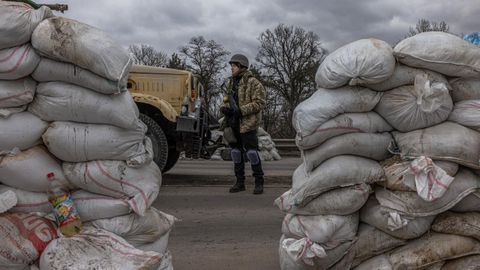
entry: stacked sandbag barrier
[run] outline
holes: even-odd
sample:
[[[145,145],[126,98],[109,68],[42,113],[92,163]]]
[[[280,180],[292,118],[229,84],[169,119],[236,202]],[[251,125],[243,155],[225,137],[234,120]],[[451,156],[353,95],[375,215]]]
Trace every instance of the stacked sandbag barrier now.
[[[280,160],[281,158],[276,147],[276,146],[271,137],[263,128],[259,127],[257,131],[258,142],[259,154],[262,161],[265,161]]]
[[[176,218],[150,206],[158,195],[161,184],[161,172],[154,162],[151,142],[145,134],[147,127],[140,121],[138,109],[125,85],[132,62],[129,54],[102,31],[80,22],[60,17],[54,17],[48,7],[35,10],[26,4],[0,1],[0,36],[0,65],[0,201],[7,212],[0,214],[0,232],[8,242],[0,248],[0,264],[1,269],[24,269],[30,265],[45,270],[65,268],[74,269],[92,268],[133,269],[173,269],[167,240]],[[48,183],[46,175],[51,171],[71,193],[84,227],[80,234],[67,238],[60,235],[50,217],[52,209],[47,197]],[[28,235],[35,235],[43,242],[35,241]],[[19,248],[28,252],[19,252]]]
[[[287,214],[283,224],[279,252],[281,269],[455,269],[478,266],[479,236],[475,226],[480,220],[478,216],[480,197],[478,189],[480,150],[479,118],[474,116],[480,111],[479,79],[480,75],[480,49],[453,35],[441,32],[427,32],[403,40],[393,48],[384,42],[373,39],[361,40],[345,45],[326,57],[317,71],[316,80],[318,90],[295,109],[293,123],[297,132],[296,143],[302,154],[303,161],[292,177],[292,188],[275,201],[276,205]],[[335,223],[339,216],[345,218],[353,214],[358,214],[357,224]],[[332,251],[349,241],[351,246],[339,252]]]

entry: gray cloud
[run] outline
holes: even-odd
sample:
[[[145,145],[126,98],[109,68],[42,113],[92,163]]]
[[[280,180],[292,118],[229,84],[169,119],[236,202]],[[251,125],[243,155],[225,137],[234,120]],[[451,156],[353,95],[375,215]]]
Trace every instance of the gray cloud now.
[[[362,38],[375,37],[393,44],[402,39],[407,33],[410,26],[414,26],[419,19],[423,18],[433,21],[445,21],[449,24],[451,32],[458,34],[480,31],[480,21],[477,17],[480,13],[480,0],[438,0],[434,1],[428,0],[339,0],[335,1],[327,0],[245,0],[241,1],[225,0],[186,0],[166,1],[144,0],[131,1],[111,0],[98,1],[88,0],[46,0],[41,3],[67,3],[70,9],[63,16],[76,19],[104,30],[125,47],[132,44],[148,44],[169,54],[177,51],[179,47],[187,44],[191,37],[202,35],[208,40],[212,39],[223,45],[225,49],[233,53],[242,52],[252,59],[255,57],[259,43],[257,39],[261,32],[272,29],[280,23],[301,27],[318,35],[324,47],[331,51],[345,44]]]

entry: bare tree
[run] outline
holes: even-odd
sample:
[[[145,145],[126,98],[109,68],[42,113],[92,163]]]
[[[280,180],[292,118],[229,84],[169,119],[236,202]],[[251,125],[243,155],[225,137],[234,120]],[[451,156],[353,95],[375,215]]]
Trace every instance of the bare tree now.
[[[165,53],[158,51],[151,45],[142,44],[140,45],[130,45],[129,50],[134,56],[134,60],[135,64],[139,64],[143,65],[159,67],[165,67],[167,64],[167,56]]]
[[[419,19],[417,23],[415,27],[416,28],[411,27],[409,28],[409,32],[406,37],[410,37],[415,35],[419,33],[433,31],[449,32],[449,28],[448,24],[444,21],[442,21],[438,23],[434,21],[430,21],[426,19]]]
[[[272,31],[268,29],[259,35],[260,46],[259,51],[256,57],[260,69],[264,75],[264,85],[269,88],[282,98],[285,103],[283,109],[284,115],[283,124],[284,126],[282,130],[287,131],[285,136],[293,136],[294,132],[291,122],[294,108],[302,101],[312,94],[316,90],[315,81],[315,74],[325,51],[320,45],[318,36],[311,31],[307,32],[303,28],[284,25],[280,24]]]
[[[207,108],[211,109],[211,101],[213,97],[219,95],[220,91],[221,72],[226,68],[227,64],[226,56],[230,54],[230,52],[226,51],[223,46],[212,40],[207,41],[203,36],[199,36],[195,37],[192,37],[187,45],[180,48],[180,52],[186,57],[187,61],[186,65],[188,69],[198,76],[200,81],[204,87],[205,101]]]
[[[184,59],[181,59],[177,53],[172,53],[172,54],[168,61],[167,67],[170,68],[184,70],[186,69],[186,64]]]

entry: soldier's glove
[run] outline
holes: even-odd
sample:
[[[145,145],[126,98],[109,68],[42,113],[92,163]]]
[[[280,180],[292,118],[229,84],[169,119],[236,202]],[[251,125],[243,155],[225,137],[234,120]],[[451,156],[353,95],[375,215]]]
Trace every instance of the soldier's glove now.
[[[234,111],[230,107],[222,106],[220,109],[221,113],[225,115],[225,116],[229,116],[233,115]]]

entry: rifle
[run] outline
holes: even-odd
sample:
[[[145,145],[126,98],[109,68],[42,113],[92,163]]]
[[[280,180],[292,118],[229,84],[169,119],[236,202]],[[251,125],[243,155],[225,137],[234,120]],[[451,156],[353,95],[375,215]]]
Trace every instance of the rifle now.
[[[241,114],[240,110],[234,99],[233,94],[230,94],[224,97],[224,102],[227,101],[229,105],[229,106],[232,110],[232,114],[227,116],[226,114],[227,125],[233,128],[234,127],[238,127]]]

